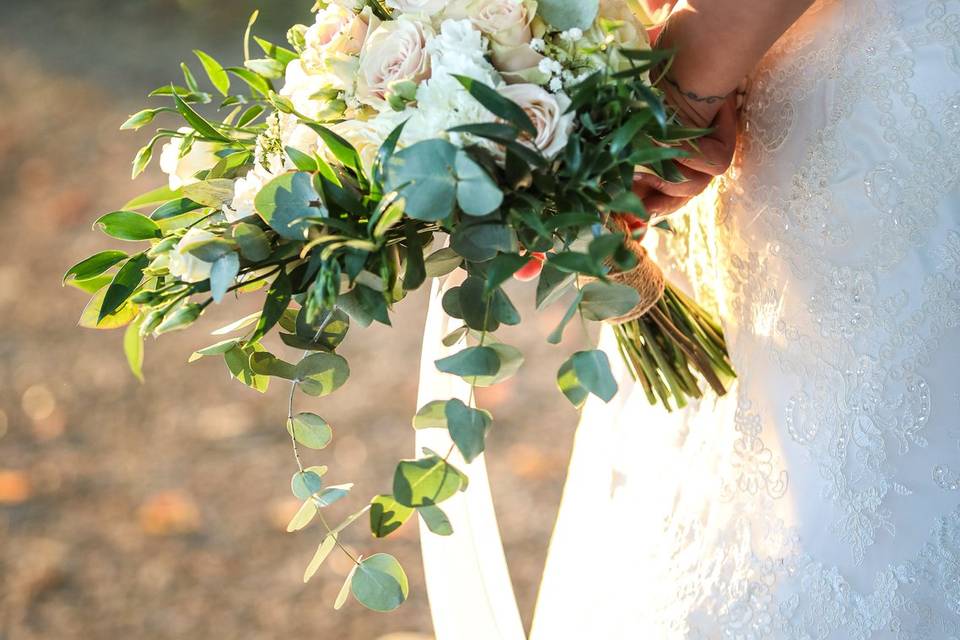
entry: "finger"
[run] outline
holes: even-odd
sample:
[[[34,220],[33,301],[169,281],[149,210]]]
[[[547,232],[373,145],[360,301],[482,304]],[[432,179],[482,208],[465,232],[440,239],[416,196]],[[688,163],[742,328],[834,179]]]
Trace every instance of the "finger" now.
[[[683,147],[691,154],[689,157],[677,159],[677,163],[699,172],[714,176],[723,174],[727,169],[732,161],[736,146],[738,123],[736,104],[736,94],[727,98],[717,115],[713,123],[713,131],[705,137],[695,140],[696,148],[690,145]]]
[[[678,183],[669,182],[653,174],[641,173],[634,177],[634,189],[647,187],[649,191],[653,191],[674,197],[692,197],[703,191],[712,179],[712,175],[699,172],[683,166],[677,166],[686,180]]]
[[[674,197],[660,193],[649,196],[644,202],[648,213],[653,217],[665,216],[675,212],[684,206],[691,199],[688,197]]]

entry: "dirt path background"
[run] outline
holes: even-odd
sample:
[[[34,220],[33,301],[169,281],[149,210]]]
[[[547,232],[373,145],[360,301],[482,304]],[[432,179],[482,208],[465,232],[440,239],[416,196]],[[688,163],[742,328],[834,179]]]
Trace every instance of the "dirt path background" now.
[[[5,0],[0,3],[0,449],[0,640],[67,639],[280,638],[300,634],[339,639],[371,640],[393,632],[431,633],[415,528],[407,524],[396,537],[374,545],[362,526],[352,528],[346,540],[359,551],[383,550],[398,555],[410,575],[412,595],[406,606],[389,615],[369,613],[353,602],[338,613],[331,606],[347,567],[336,555],[306,587],[299,580],[319,538],[314,529],[293,536],[282,531],[296,505],[287,488],[293,462],[283,423],[285,392],[278,384],[264,397],[230,381],[221,362],[185,363],[189,352],[213,340],[198,330],[148,343],[145,387],[126,371],[118,333],[81,330],[74,325],[85,301],[79,292],[59,287],[60,274],[74,261],[110,244],[89,229],[93,219],[161,180],[155,167],[134,184],[127,179],[131,157],[148,135],[116,131],[126,116],[144,106],[146,92],[177,77],[177,63],[198,46],[226,61],[240,59],[240,35],[253,2],[189,0]],[[577,417],[552,383],[561,358],[583,339],[574,328],[564,349],[550,348],[543,339],[557,320],[557,312],[532,315],[532,287],[516,287],[513,291],[530,323],[502,336],[528,354],[528,364],[516,381],[481,394],[480,400],[497,418],[488,456],[507,553],[525,621],[529,622]],[[356,496],[338,511],[354,511],[365,497],[388,489],[394,461],[413,447],[408,418],[413,413],[424,296],[403,303],[395,327],[352,332],[344,349],[355,371],[352,381],[332,398],[307,404],[335,426],[335,444],[309,460],[330,465],[332,481],[356,480]],[[280,26],[304,19],[312,0],[266,3],[260,34],[279,40]],[[209,329],[242,315],[255,299],[216,310],[203,323]]]

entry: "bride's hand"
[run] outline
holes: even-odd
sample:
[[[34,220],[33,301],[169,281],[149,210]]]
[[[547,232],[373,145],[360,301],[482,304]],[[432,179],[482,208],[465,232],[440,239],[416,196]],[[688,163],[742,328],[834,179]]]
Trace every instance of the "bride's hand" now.
[[[724,173],[731,163],[734,154],[738,129],[736,95],[732,94],[723,103],[712,124],[712,132],[696,141],[696,148],[686,146],[689,156],[676,161],[686,180],[679,183],[670,183],[653,174],[639,173],[634,176],[633,190],[643,201],[649,213],[654,216],[661,216],[674,212],[704,190],[713,178]]]

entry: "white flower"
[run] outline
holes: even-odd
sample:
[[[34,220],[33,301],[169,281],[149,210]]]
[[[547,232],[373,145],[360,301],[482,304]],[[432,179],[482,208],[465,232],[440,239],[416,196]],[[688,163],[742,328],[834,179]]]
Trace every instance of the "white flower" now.
[[[498,89],[502,95],[521,106],[530,118],[537,130],[537,134],[533,140],[523,140],[524,144],[537,148],[548,158],[555,156],[566,146],[569,135],[572,130],[574,113],[564,113],[570,104],[570,99],[563,93],[552,94],[535,84],[513,84]]]
[[[430,60],[426,50],[429,37],[433,35],[432,30],[429,26],[421,22],[401,16],[399,19],[383,23],[369,35],[360,56],[356,95],[360,101],[380,109],[387,107],[385,100],[387,92],[393,82],[407,81],[419,82],[428,77],[430,72]]]
[[[442,10],[446,4],[446,0],[386,0],[386,4],[390,7],[407,14],[418,14],[428,16],[432,16]]]
[[[408,110],[410,117],[401,140],[405,145],[429,138],[447,137],[446,129],[457,125],[490,121],[494,118],[451,74],[456,74],[473,78],[493,87],[499,86],[502,82],[498,74],[486,57],[486,43],[482,35],[469,20],[446,20],[441,24],[440,33],[429,42],[428,49],[431,59],[431,78],[420,85],[417,91],[417,108]],[[460,140],[460,136],[455,134],[450,137],[455,144]]]
[[[199,282],[209,278],[213,263],[205,262],[187,252],[186,248],[192,245],[214,239],[215,235],[203,229],[191,228],[182,238],[169,254],[169,262],[168,267],[171,274],[185,282]]]
[[[197,172],[210,169],[218,163],[219,157],[215,154],[219,147],[216,143],[195,140],[186,154],[180,157],[184,138],[173,138],[162,147],[159,164],[162,171],[169,175],[169,186],[172,191],[186,185],[199,182],[194,176]],[[181,127],[178,131],[185,134],[191,133],[193,130],[187,127]]]
[[[568,42],[577,42],[583,38],[583,31],[580,29],[575,27],[568,30],[564,31],[560,33],[560,38]]]
[[[250,171],[244,176],[234,181],[234,196],[230,204],[223,207],[222,211],[227,221],[234,222],[251,216],[256,213],[254,202],[255,197],[270,178],[260,171],[255,169]]]
[[[330,127],[334,132],[342,136],[358,151],[364,168],[368,175],[371,173],[377,154],[385,139],[408,115],[392,111],[386,111],[367,121],[355,120],[348,120],[335,124]],[[333,160],[332,156],[328,159]]]
[[[551,79],[549,83],[549,87],[550,91],[556,93],[562,90],[563,84],[560,78],[555,76]]]
[[[529,44],[529,47],[536,52],[542,53],[545,49],[546,45],[545,41],[541,38],[532,38]]]

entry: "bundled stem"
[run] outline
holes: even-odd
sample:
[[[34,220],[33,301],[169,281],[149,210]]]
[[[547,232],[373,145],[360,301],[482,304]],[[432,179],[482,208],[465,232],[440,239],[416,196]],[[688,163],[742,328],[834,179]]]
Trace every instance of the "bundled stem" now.
[[[700,398],[702,394],[697,374],[719,395],[726,394],[726,384],[735,377],[722,331],[710,314],[668,282],[662,297],[643,316],[614,326],[619,348],[633,378],[639,382],[651,404],[659,402],[669,410],[686,406],[688,398]]]

